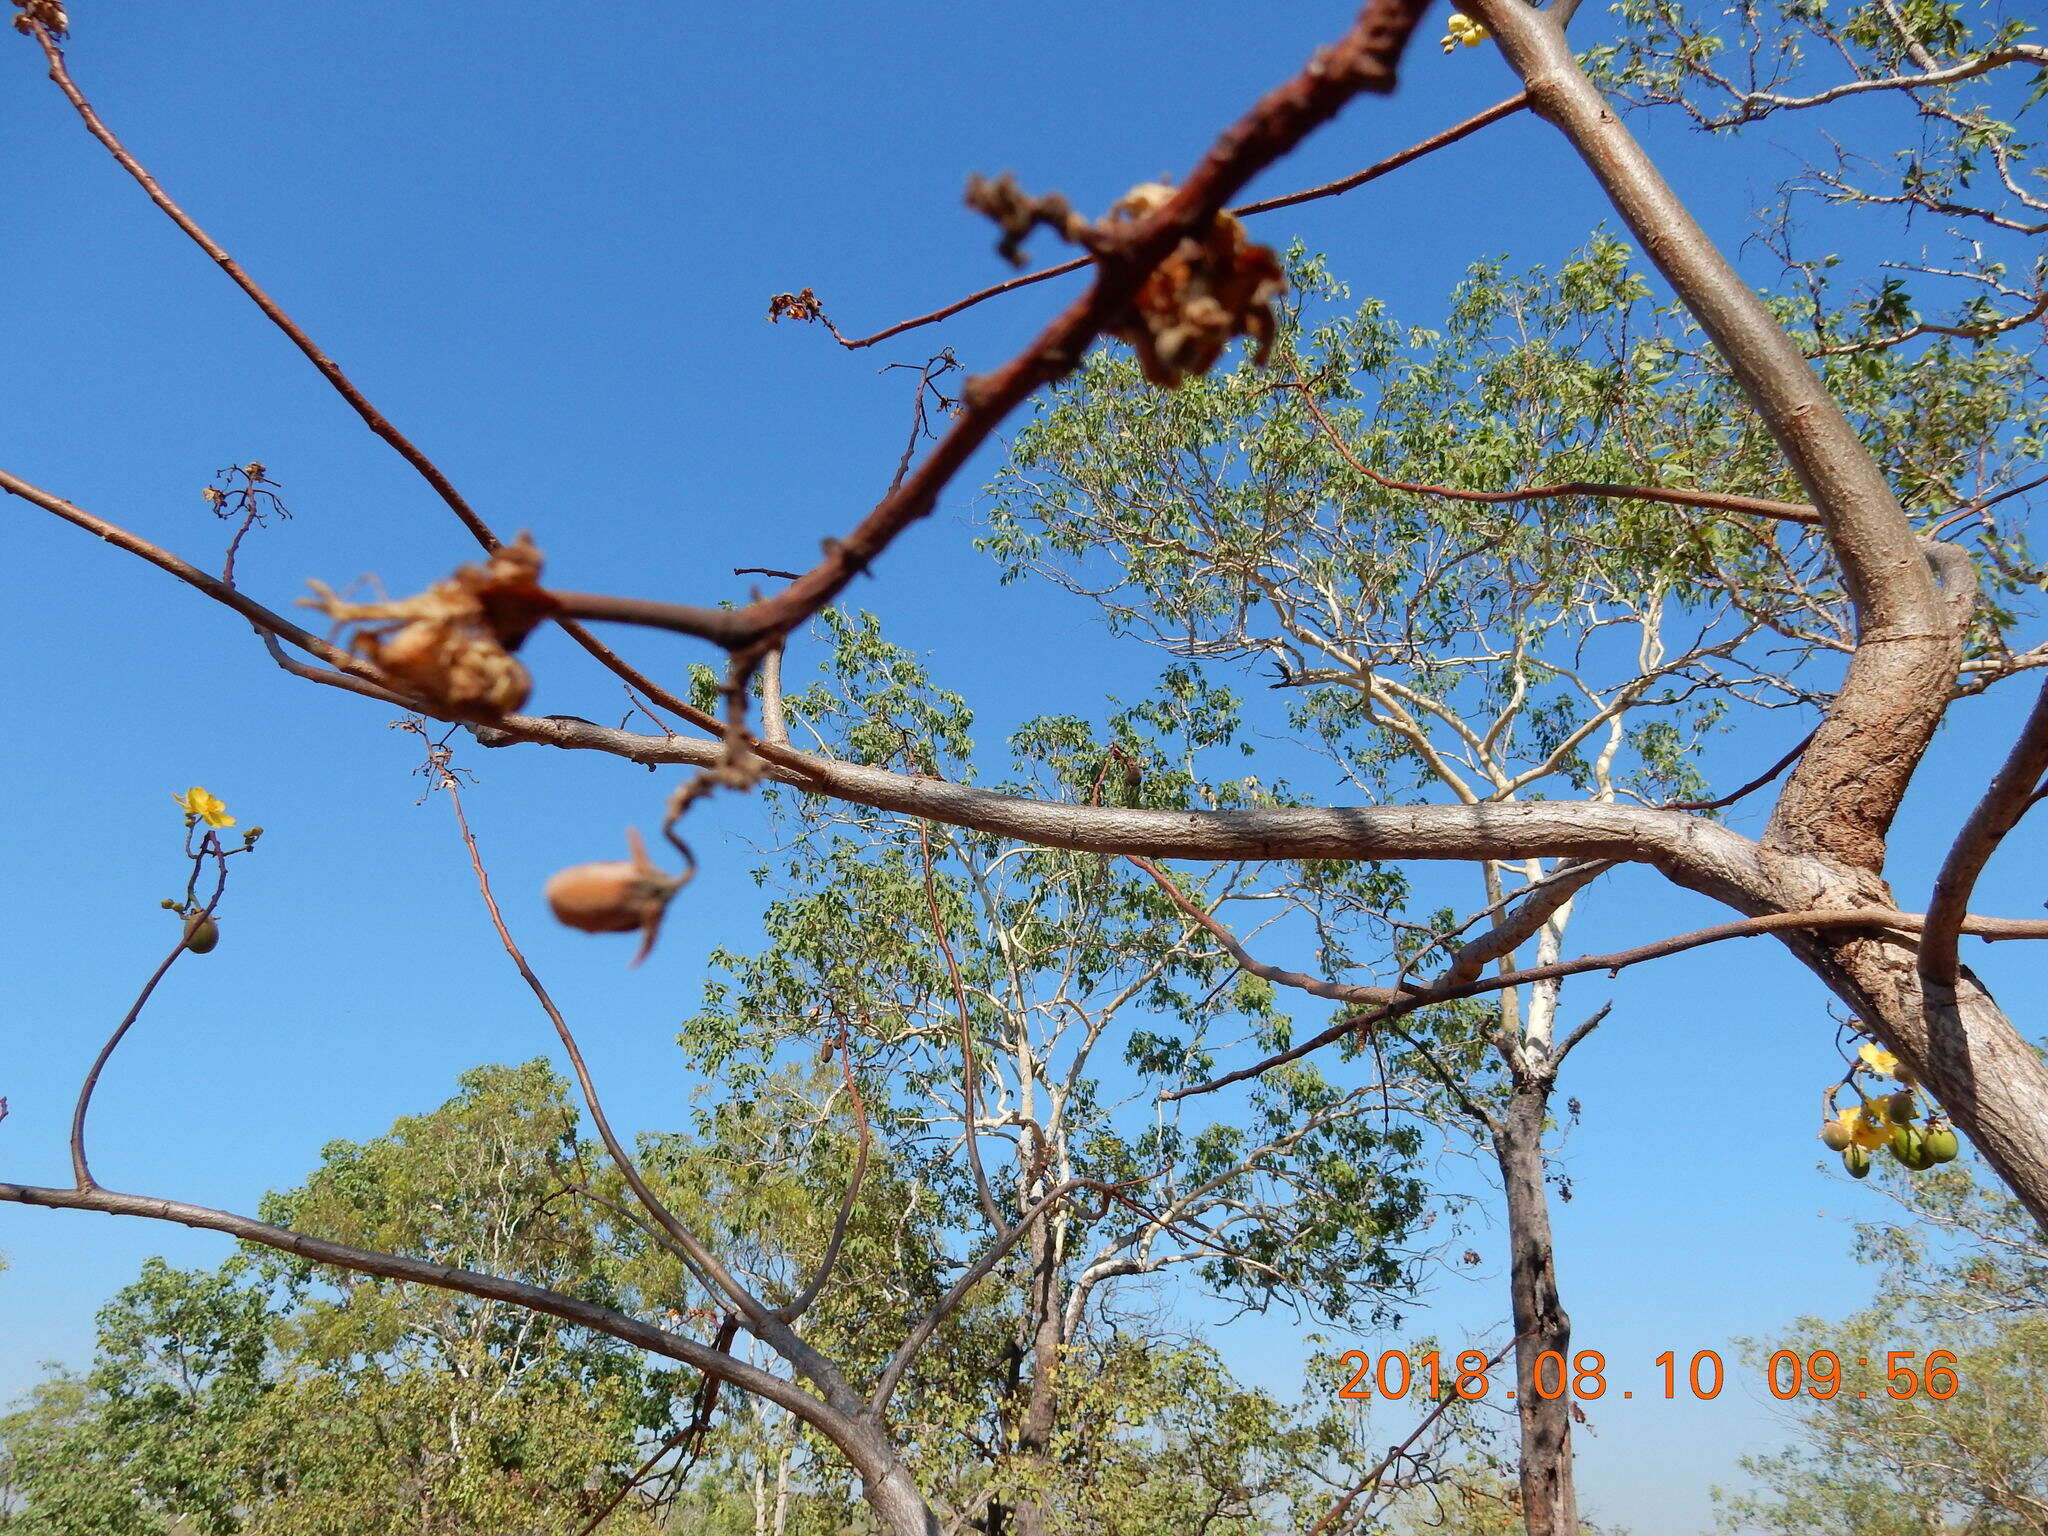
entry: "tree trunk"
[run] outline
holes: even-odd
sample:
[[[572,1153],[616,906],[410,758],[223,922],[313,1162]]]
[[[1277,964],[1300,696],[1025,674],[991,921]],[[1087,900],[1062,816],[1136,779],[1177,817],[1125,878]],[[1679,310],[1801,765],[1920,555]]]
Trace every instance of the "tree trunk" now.
[[[1043,1491],[1049,1487],[1053,1471],[1048,1454],[1056,1422],[1058,1380],[1064,1342],[1058,1241],[1049,1219],[1038,1222],[1031,1236],[1033,1268],[1028,1297],[1032,1368],[1016,1439],[1017,1458],[1028,1480],[1015,1508],[1016,1536],[1046,1536],[1048,1522]]]
[[[1520,1484],[1527,1536],[1579,1536],[1571,1442],[1571,1398],[1569,1393],[1570,1321],[1559,1299],[1541,1140],[1552,1079],[1547,1076],[1518,1079],[1492,1139],[1504,1185],[1511,1253],[1512,1318],[1516,1332],[1516,1401],[1520,1433]],[[1537,1391],[1539,1357],[1553,1351],[1559,1359],[1544,1377],[1549,1385],[1567,1389],[1548,1399]]]

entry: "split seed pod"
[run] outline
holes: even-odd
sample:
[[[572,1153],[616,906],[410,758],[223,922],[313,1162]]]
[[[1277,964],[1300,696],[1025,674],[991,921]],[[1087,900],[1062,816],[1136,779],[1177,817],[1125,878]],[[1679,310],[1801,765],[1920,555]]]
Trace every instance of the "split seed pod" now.
[[[549,879],[543,891],[555,917],[564,925],[590,933],[641,932],[644,940],[632,964],[638,966],[651,951],[669,902],[684,882],[660,869],[650,859],[637,829],[628,829],[630,860],[587,863],[563,869]]]

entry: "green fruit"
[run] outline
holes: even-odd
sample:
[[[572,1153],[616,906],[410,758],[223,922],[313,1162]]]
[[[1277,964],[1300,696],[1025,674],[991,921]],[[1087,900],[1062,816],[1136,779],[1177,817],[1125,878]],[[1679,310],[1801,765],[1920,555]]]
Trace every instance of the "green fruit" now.
[[[193,914],[186,919],[184,940],[186,949],[197,954],[204,954],[213,950],[219,941],[219,931],[216,923],[209,915],[201,912]]]
[[[1959,1140],[1952,1128],[1945,1123],[1925,1132],[1923,1138],[1923,1149],[1932,1164],[1946,1163],[1955,1159],[1959,1152]]]
[[[1839,1119],[1830,1119],[1824,1123],[1819,1133],[1820,1138],[1830,1150],[1843,1151],[1851,1145],[1852,1133]]]
[[[1918,1111],[1911,1090],[1902,1090],[1889,1096],[1887,1107],[1887,1117],[1895,1126],[1915,1119]]]
[[[1851,1145],[1843,1151],[1842,1156],[1845,1167],[1852,1177],[1859,1179],[1867,1178],[1872,1161],[1869,1152],[1860,1146]]]
[[[1889,1149],[1896,1160],[1910,1168],[1923,1159],[1923,1140],[1921,1132],[1915,1127],[1908,1125],[1900,1125],[1893,1128],[1889,1143]]]

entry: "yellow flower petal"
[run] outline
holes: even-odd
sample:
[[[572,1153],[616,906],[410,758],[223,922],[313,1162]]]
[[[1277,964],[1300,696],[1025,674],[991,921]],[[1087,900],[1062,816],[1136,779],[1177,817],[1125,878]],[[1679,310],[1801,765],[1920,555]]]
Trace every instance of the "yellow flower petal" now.
[[[1866,1043],[1859,1048],[1858,1056],[1865,1066],[1877,1074],[1888,1077],[1896,1075],[1899,1063],[1895,1055],[1872,1043]]]
[[[186,813],[205,823],[209,828],[222,829],[234,826],[237,819],[227,812],[224,802],[203,787],[194,786],[183,795],[173,795],[174,800]]]

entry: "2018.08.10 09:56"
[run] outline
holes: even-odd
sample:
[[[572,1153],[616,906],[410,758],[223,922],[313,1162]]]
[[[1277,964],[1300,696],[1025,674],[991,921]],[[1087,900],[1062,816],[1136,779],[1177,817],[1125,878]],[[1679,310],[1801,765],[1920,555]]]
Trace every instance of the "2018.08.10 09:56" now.
[[[1890,1351],[1883,1356],[1881,1372],[1872,1357],[1857,1357],[1847,1365],[1835,1352],[1822,1350],[1805,1355],[1782,1349],[1769,1357],[1764,1373],[1771,1395],[1784,1402],[1804,1395],[1825,1400],[1846,1392],[1859,1397],[1885,1396],[1899,1400],[1922,1396],[1946,1402],[1961,1388],[1953,1353],[1942,1349],[1930,1352]],[[1449,1395],[1474,1401],[1489,1394],[1506,1351],[1490,1355],[1476,1349],[1460,1352],[1448,1364],[1437,1350],[1411,1356],[1403,1351],[1345,1351],[1338,1363],[1348,1375],[1336,1392],[1342,1399],[1405,1398],[1412,1391],[1435,1400]],[[1610,1394],[1607,1357],[1598,1350],[1580,1350],[1569,1359],[1556,1350],[1538,1354],[1533,1365],[1533,1391],[1542,1398],[1598,1399]],[[1661,1390],[1641,1395],[1671,1401],[1683,1394],[1702,1401],[1720,1396],[1727,1376],[1719,1352],[1705,1349],[1682,1363],[1673,1350],[1660,1354],[1650,1363],[1661,1375]],[[1852,1371],[1868,1372],[1859,1388]],[[1635,1390],[1621,1390],[1620,1398],[1635,1399]],[[1512,1400],[1518,1393],[1510,1383],[1504,1395]]]

